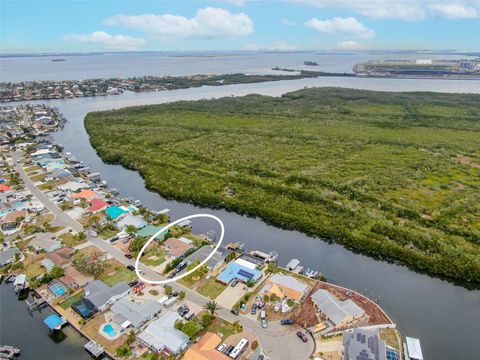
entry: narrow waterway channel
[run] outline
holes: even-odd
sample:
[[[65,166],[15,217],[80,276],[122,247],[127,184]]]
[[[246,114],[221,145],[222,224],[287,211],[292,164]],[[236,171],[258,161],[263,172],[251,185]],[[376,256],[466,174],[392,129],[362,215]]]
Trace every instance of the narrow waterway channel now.
[[[353,253],[340,246],[327,244],[319,239],[310,237],[298,232],[279,229],[268,225],[258,219],[249,218],[221,210],[212,210],[165,199],[145,188],[143,180],[137,173],[116,165],[104,164],[90,144],[82,122],[87,112],[129,106],[206,98],[253,93],[278,96],[283,93],[308,86],[336,86],[391,91],[431,91],[480,93],[479,81],[367,79],[320,78],[306,80],[190,89],[156,93],[140,94],[129,93],[117,96],[46,101],[42,102],[59,108],[68,121],[65,127],[54,135],[55,142],[63,144],[65,148],[94,171],[98,171],[110,186],[118,189],[122,197],[132,197],[140,200],[149,208],[159,210],[169,207],[173,219],[192,214],[208,212],[222,218],[226,228],[226,241],[238,241],[246,243],[248,249],[275,250],[279,251],[279,264],[284,265],[292,258],[297,258],[306,266],[320,271],[326,275],[329,281],[351,288],[375,298],[398,326],[403,334],[421,339],[425,358],[438,360],[461,359],[478,359],[478,343],[480,339],[480,291],[470,291],[441,280],[413,272],[403,267],[379,261]],[[196,223],[194,230],[200,232],[210,230],[212,223]]]
[[[61,330],[66,337],[60,342],[56,342],[49,335],[48,327],[42,322],[46,317],[54,313],[53,310],[48,307],[39,312],[34,312],[31,317],[28,313],[25,302],[18,300],[11,284],[0,284],[0,345],[7,345],[14,346],[21,349],[21,359],[42,360],[64,359],[75,360],[86,360],[91,358],[87,352],[83,349],[83,345],[87,342],[76,330],[68,326]]]

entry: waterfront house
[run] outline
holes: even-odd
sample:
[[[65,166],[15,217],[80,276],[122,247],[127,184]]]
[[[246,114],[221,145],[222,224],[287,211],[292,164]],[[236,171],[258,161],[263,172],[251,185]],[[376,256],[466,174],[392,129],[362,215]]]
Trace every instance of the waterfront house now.
[[[105,211],[107,215],[110,219],[115,220],[125,214],[129,212],[128,209],[122,206],[117,206],[113,205],[115,206],[109,206]]]
[[[80,191],[81,192],[71,194],[70,197],[73,200],[78,200],[83,199],[87,201],[91,201],[94,199],[99,197],[99,194],[96,192],[92,190],[88,189],[84,189]]]
[[[63,268],[70,264],[72,260],[72,256],[74,252],[75,251],[73,247],[63,247],[46,255],[45,259],[47,259],[51,261],[54,265],[55,266]]]
[[[156,301],[150,300],[139,302],[135,302],[126,298],[122,298],[113,304],[110,310],[114,315],[112,320],[124,329],[131,327],[138,329],[154,317],[159,314],[163,306]]]
[[[147,238],[149,238],[156,234],[161,228],[150,224],[140,229],[136,232],[136,236]],[[168,231],[163,231],[163,232],[159,234],[156,238],[157,240],[162,241],[163,241],[164,237],[167,232]]]
[[[144,220],[142,216],[138,215],[136,216],[128,214],[129,215],[126,215],[117,222],[117,226],[119,229],[123,229],[131,225],[138,229],[145,227],[148,223]]]
[[[197,343],[193,344],[187,351],[182,359],[183,360],[226,360],[231,359],[225,355],[221,352],[215,349],[220,343],[222,339],[218,335],[211,332],[206,332],[200,339]]]
[[[130,288],[127,284],[122,282],[110,287],[102,281],[98,280],[94,280],[86,285],[85,290],[85,298],[89,300],[95,307],[100,312],[105,310],[112,304],[121,298],[125,296],[130,292]]]
[[[234,280],[240,281],[244,283],[251,281],[257,282],[262,276],[262,272],[257,269],[257,265],[246,260],[240,258],[228,264],[226,268],[217,276],[216,280],[225,284],[229,284]]]
[[[90,201],[90,205],[86,210],[86,211],[94,214],[99,212],[107,208],[109,205],[108,203],[98,198],[96,198]]]
[[[175,238],[176,237],[172,237],[168,239],[162,244],[168,249],[169,249],[170,255],[175,258],[181,257],[182,256],[189,250],[194,248],[194,245],[190,242]]]
[[[223,251],[217,250],[209,260],[205,264],[205,265],[209,271],[213,271],[221,267],[225,263],[225,259],[229,252],[225,250]],[[207,257],[213,250],[213,248],[207,245],[205,245],[188,256],[184,259],[189,263],[194,263],[198,260],[200,262],[207,258]]]
[[[293,277],[294,276],[279,274],[274,274],[266,280],[265,284],[258,294],[263,295],[276,295],[280,299],[291,299],[297,302],[300,302],[309,290],[309,286]]]
[[[87,183],[83,182],[74,181],[70,181],[66,183],[58,186],[58,189],[65,192],[74,192],[78,191],[82,189],[85,189],[90,187]]]
[[[148,327],[137,336],[138,340],[146,346],[156,352],[164,352],[168,357],[168,354],[172,354],[176,356],[187,348],[189,340],[188,336],[174,327],[175,323],[180,320],[182,320],[181,316],[172,311],[167,311],[164,315],[147,326]]]
[[[70,265],[64,268],[64,275],[60,279],[64,284],[72,288],[84,287],[86,285],[91,281],[93,280],[93,277],[88,277],[81,273],[76,269],[72,266]]]
[[[0,268],[1,268],[11,263],[12,263],[15,258],[16,254],[22,255],[21,254],[17,247],[12,247],[10,248],[4,249],[0,254]]]
[[[336,326],[340,326],[352,323],[361,318],[365,315],[364,310],[357,305],[352,299],[342,300],[339,299],[334,295],[324,289],[320,289],[313,293],[311,297],[318,310],[322,313]]]

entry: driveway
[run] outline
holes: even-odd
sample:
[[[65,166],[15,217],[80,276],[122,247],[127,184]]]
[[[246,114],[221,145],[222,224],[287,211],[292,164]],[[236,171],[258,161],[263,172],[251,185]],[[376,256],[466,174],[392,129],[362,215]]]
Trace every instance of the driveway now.
[[[227,309],[231,309],[243,296],[248,290],[244,290],[245,286],[239,282],[235,287],[227,286],[223,292],[215,299],[216,302]]]

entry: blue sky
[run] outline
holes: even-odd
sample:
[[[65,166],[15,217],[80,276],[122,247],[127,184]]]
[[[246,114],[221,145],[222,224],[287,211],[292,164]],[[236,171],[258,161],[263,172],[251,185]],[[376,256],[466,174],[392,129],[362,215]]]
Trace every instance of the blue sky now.
[[[480,0],[295,0],[273,1],[223,0],[155,0],[147,1],[137,0],[71,1],[52,1],[0,0],[0,49],[2,53],[19,52],[173,50],[281,50],[430,49],[480,50]]]

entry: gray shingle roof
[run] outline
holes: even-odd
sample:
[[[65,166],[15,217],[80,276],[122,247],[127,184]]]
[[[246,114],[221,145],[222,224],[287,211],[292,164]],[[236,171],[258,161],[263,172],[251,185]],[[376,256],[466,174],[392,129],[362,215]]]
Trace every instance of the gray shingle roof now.
[[[212,247],[206,245],[202,247],[184,259],[192,263],[198,261],[202,261],[213,251]],[[209,269],[213,269],[218,263],[224,262],[227,252],[225,254],[220,251],[216,251],[212,257],[208,260],[206,264]]]
[[[111,287],[99,280],[96,280],[89,283],[85,288],[86,298],[92,302],[98,310],[99,309],[109,302],[113,297],[122,295],[130,290],[129,286],[125,283],[119,283]]]
[[[122,316],[120,317],[127,320],[136,328],[138,328],[155,315],[159,313],[162,307],[158,302],[154,301],[149,301],[138,303],[132,301],[125,298],[122,298],[113,305],[110,310],[113,312],[115,316]]]
[[[340,300],[326,290],[324,289],[319,289],[312,295],[312,299],[322,313],[323,313],[336,325],[342,322],[345,318],[350,316],[355,317],[359,317],[363,315],[364,311],[355,303],[350,299],[343,301]]]

